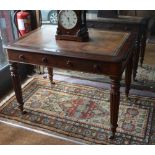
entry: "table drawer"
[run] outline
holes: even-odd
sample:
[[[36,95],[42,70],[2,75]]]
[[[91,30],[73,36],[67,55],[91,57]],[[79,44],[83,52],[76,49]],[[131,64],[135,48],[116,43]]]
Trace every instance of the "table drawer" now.
[[[15,62],[25,63],[32,64],[45,65],[47,63],[47,59],[45,55],[41,54],[30,53],[26,52],[19,52],[15,51],[17,52],[12,51],[8,51],[8,53],[9,61],[12,62],[12,61]]]
[[[111,64],[105,62],[101,62],[92,60],[86,60],[78,58],[74,58],[61,56],[55,56],[42,54],[23,52],[18,52],[8,51],[8,55],[10,63],[11,62],[15,62],[31,64],[47,66],[47,67],[49,66],[61,68],[75,70],[79,71],[95,73],[102,74],[107,74],[107,76],[110,70],[111,74],[114,70]]]

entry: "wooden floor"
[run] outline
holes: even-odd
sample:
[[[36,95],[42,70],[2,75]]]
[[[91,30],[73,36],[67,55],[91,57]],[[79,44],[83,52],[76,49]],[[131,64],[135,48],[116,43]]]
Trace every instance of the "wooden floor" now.
[[[0,123],[0,144],[37,144],[35,145],[39,144],[46,145],[46,144],[61,145],[69,145],[73,144],[74,145],[79,143],[68,141],[70,140],[66,140],[45,135],[32,131],[18,127],[14,127],[14,126],[2,123]],[[152,65],[155,66],[155,44],[147,44],[145,57],[144,62],[146,64]]]
[[[28,145],[26,144],[33,145],[57,145],[55,144],[64,145],[69,145],[76,144],[76,143],[65,140],[60,139],[38,133],[25,129],[19,128],[21,127],[16,127],[2,123],[0,123],[0,145],[12,145],[10,144],[17,145]]]

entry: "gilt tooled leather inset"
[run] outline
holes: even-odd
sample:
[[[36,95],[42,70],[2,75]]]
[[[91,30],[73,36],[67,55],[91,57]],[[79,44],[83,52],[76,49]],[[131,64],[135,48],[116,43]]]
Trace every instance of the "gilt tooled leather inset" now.
[[[30,46],[36,49],[41,50],[47,50],[52,52],[54,50],[66,51],[83,53],[92,54],[102,55],[117,56],[117,54],[119,51],[119,50],[123,44],[127,39],[129,37],[129,33],[124,32],[108,31],[101,30],[95,29],[90,28],[89,31],[90,41],[88,42],[81,42],[69,41],[59,40],[55,40],[56,27],[54,26],[44,26],[40,29],[39,29],[28,36],[24,38],[21,39],[14,44],[19,45],[22,47],[28,47]]]

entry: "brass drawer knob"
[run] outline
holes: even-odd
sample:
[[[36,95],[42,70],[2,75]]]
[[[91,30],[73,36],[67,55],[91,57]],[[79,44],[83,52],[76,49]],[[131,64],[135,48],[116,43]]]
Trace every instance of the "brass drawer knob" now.
[[[71,67],[72,65],[71,61],[69,60],[66,62],[67,66]]]
[[[23,60],[22,61],[25,59],[24,55],[19,55],[19,60]]]
[[[43,57],[42,60],[43,63],[47,63],[48,62],[47,57]]]
[[[100,66],[98,64],[94,64],[93,67],[94,71],[95,71],[99,72],[100,70]]]

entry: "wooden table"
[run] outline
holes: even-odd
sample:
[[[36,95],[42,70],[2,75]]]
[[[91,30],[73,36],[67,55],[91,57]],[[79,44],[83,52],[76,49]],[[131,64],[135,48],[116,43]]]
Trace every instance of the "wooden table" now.
[[[146,42],[146,38],[147,30],[149,19],[148,17],[142,17],[128,16],[124,16],[120,15],[116,18],[101,18],[87,19],[87,23],[88,27],[102,29],[107,30],[128,31],[134,34],[135,36],[135,41],[134,46],[135,44],[134,52],[135,50],[134,54],[133,71],[133,79],[135,80],[137,72],[139,60],[140,58],[140,65],[142,66],[144,58],[145,52]]]
[[[123,72],[126,68],[126,94],[128,97],[130,87],[132,71],[133,45],[133,39],[131,34],[124,32],[106,31],[94,29],[89,29],[90,38],[89,42],[60,41],[55,41],[55,36],[56,26],[44,26],[32,32],[28,35],[7,46],[8,57],[10,64],[11,75],[12,77],[14,89],[19,106],[22,113],[24,113],[23,106],[24,105],[19,75],[17,71],[18,67],[17,63],[22,63],[39,65],[43,65],[48,67],[48,71],[51,83],[53,82],[53,67],[55,67],[74,70],[93,73],[100,74],[104,74],[110,77],[111,81],[110,102],[110,115],[111,131],[110,138],[113,138],[115,134],[117,126],[118,116],[120,97],[120,82]]]

